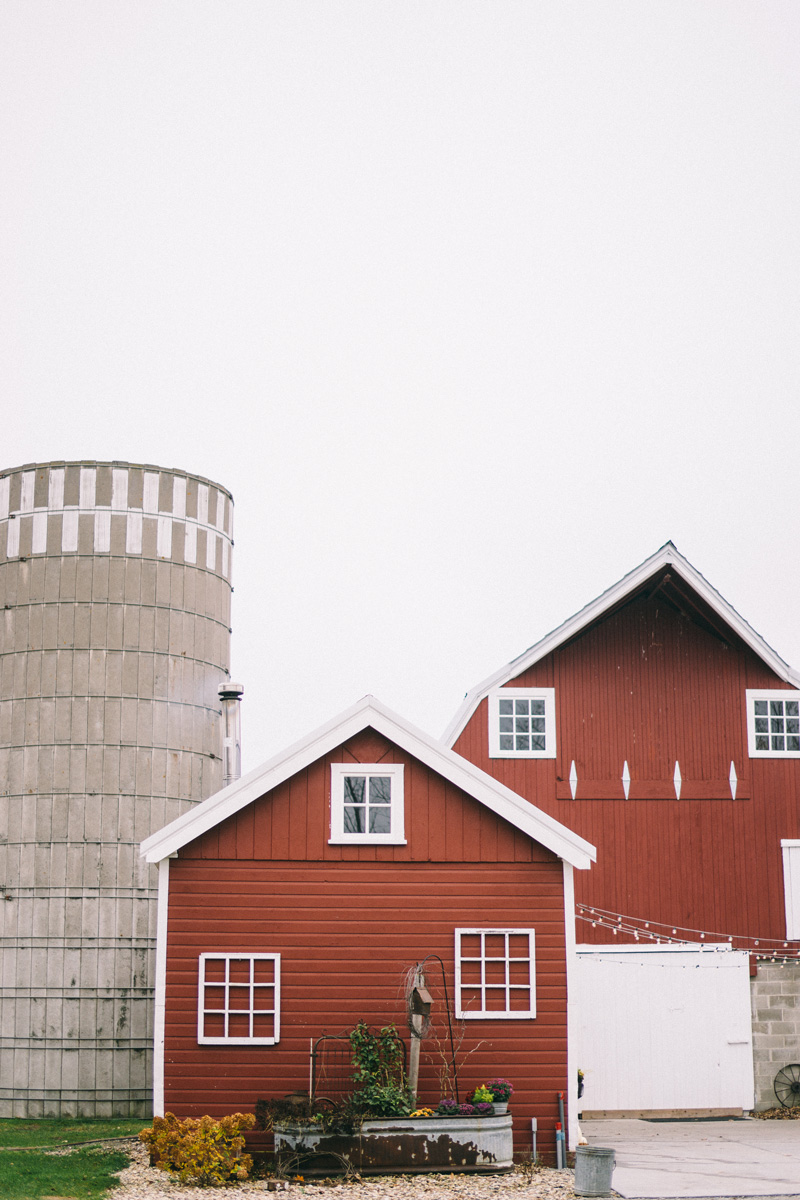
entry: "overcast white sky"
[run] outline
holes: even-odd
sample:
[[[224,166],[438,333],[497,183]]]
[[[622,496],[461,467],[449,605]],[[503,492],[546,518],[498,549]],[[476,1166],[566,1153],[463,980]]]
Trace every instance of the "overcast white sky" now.
[[[236,497],[232,674],[243,681],[246,770],[369,691],[438,737],[468,688],[540,637],[670,539],[784,657],[800,667],[798,505],[798,281],[800,277],[800,5],[793,0],[585,0],[94,0],[2,0],[0,7],[0,369],[3,467],[56,458],[121,459],[185,468],[223,483]]]

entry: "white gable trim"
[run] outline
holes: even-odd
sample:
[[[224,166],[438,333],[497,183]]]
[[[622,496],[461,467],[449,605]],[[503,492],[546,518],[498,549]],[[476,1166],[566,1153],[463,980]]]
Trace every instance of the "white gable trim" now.
[[[479,704],[492,690],[511,681],[597,620],[626,597],[640,588],[659,568],[670,566],[772,670],[778,677],[795,687],[800,687],[800,677],[677,550],[673,543],[667,542],[656,553],[532,647],[485,679],[468,692],[461,706],[442,736],[442,743],[450,747],[459,736]]]
[[[296,744],[184,814],[142,843],[140,852],[148,862],[159,862],[294,775],[367,727],[371,727],[552,852],[578,869],[588,869],[596,858],[595,847],[463,758],[409,724],[368,695],[347,711],[327,723]]]

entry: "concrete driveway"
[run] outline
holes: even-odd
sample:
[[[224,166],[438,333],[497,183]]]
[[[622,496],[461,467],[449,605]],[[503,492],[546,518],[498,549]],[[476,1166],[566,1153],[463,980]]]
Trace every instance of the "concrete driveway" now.
[[[590,1145],[615,1148],[616,1160],[612,1186],[624,1198],[723,1197],[800,1196],[800,1121],[727,1120],[687,1122],[682,1121],[656,1122],[634,1119],[581,1121],[581,1129]]]

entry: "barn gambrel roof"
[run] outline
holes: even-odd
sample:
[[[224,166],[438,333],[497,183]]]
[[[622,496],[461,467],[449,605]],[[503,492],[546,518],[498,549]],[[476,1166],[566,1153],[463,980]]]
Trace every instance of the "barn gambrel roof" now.
[[[509,682],[567,642],[584,632],[650,586],[670,589],[677,601],[694,610],[691,616],[712,627],[719,636],[721,629],[731,631],[755,652],[777,676],[792,686],[800,688],[800,675],[791,668],[677,549],[671,540],[623,578],[534,645],[471,689],[442,736],[443,745],[452,746],[481,702],[492,690]],[[693,603],[695,597],[700,598],[700,607]]]
[[[314,731],[300,741],[182,815],[142,843],[140,853],[149,862],[157,862],[174,855],[183,847],[365,729],[372,728],[566,862],[579,869],[588,869],[597,856],[594,846],[456,753],[414,727],[371,696],[366,696],[352,707]]]

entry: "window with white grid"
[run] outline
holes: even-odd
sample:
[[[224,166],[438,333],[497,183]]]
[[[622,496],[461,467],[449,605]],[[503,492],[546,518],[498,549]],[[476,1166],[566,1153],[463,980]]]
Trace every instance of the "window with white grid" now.
[[[747,689],[748,744],[750,757],[772,757],[785,758],[800,757],[800,691],[776,690],[761,691]]]
[[[461,1018],[523,1019],[535,1017],[535,936],[534,929],[455,929],[456,994],[457,1016]]]
[[[404,768],[402,764],[331,764],[331,843],[338,844],[405,844],[404,831]]]
[[[202,1044],[274,1044],[279,1041],[280,981],[280,954],[235,954],[203,953],[199,959],[198,1016],[198,1042]]]
[[[555,711],[555,691],[551,688],[534,689],[500,688],[489,694],[488,701],[489,723],[489,753],[491,758],[556,758]]]

